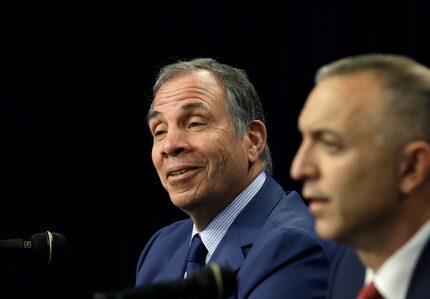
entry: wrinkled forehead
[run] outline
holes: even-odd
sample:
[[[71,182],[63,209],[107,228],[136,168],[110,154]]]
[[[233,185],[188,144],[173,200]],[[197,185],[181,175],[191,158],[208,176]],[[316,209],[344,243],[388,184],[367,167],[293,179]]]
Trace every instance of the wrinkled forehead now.
[[[161,111],[178,107],[198,108],[205,107],[215,111],[221,108],[224,108],[224,102],[225,94],[224,89],[210,72],[206,71],[199,71],[197,72],[189,73],[171,78],[162,85],[156,93],[148,114],[148,120]]]
[[[159,83],[159,85],[154,94],[154,99],[161,93],[177,89],[189,84],[199,86],[210,88],[219,89],[223,89],[222,85],[218,78],[210,71],[206,70],[192,70],[181,73],[175,74],[171,76],[166,78],[163,82]]]

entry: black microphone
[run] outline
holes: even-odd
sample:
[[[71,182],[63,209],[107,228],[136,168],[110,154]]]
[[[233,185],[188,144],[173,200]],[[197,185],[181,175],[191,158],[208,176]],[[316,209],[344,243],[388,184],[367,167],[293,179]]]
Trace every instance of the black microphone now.
[[[211,265],[197,272],[188,278],[175,281],[150,285],[133,289],[112,293],[95,293],[93,299],[172,299],[183,298],[222,299],[232,295],[236,288],[236,277],[234,272],[228,269],[212,263]]]
[[[46,232],[35,234],[28,239],[22,239],[0,240],[0,254],[7,253],[13,253],[17,254],[24,253],[30,253],[35,259],[37,261],[44,264],[50,264],[55,263],[63,258],[68,253],[69,247],[67,239],[62,235],[58,233],[46,231]]]

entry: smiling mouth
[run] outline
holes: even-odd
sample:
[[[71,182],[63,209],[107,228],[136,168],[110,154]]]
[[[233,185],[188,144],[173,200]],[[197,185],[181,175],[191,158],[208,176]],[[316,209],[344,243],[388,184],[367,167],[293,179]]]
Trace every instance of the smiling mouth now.
[[[180,169],[173,171],[168,172],[166,177],[168,178],[170,177],[174,177],[179,176],[186,173],[191,171],[197,169],[197,167],[194,168]]]
[[[187,172],[189,171],[185,169],[182,170],[174,171],[168,174],[168,178],[170,176],[177,176]]]

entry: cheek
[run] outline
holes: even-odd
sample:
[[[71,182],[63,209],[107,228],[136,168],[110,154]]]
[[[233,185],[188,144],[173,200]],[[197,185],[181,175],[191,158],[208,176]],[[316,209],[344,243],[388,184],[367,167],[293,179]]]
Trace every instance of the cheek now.
[[[329,160],[327,159],[322,165],[320,169],[321,173],[322,183],[320,187],[322,188],[323,195],[327,196],[331,201],[334,209],[339,211],[344,210],[353,205],[355,205],[357,200],[362,192],[366,192],[368,181],[366,167],[359,163],[355,163],[346,160],[340,161]]]
[[[209,171],[212,176],[218,176],[222,175],[225,169],[227,164],[229,163],[229,159],[227,153],[228,149],[228,145],[224,144],[221,140],[214,140],[211,142],[207,142],[204,151],[205,155],[208,160],[209,164]]]
[[[380,205],[383,198],[387,196],[390,191],[393,182],[390,177],[385,174],[381,169],[377,169],[373,166],[363,162],[359,164],[355,163],[341,169],[334,169],[334,176],[330,187],[335,205],[338,211],[343,214],[347,214],[353,218],[355,213],[360,213],[359,211]]]
[[[232,163],[235,157],[239,154],[237,146],[237,140],[231,136],[227,132],[219,130],[215,137],[210,139],[207,139],[201,143],[205,147],[203,151],[219,165],[219,167],[225,167],[227,163]]]
[[[247,154],[245,149],[244,151],[243,143],[235,139],[229,139],[221,140],[218,146],[219,150],[219,155],[224,163],[226,168],[231,166],[236,167],[243,165],[247,167],[246,159],[247,161]]]
[[[153,164],[157,171],[159,171],[159,169],[161,166],[162,162],[162,158],[157,154],[157,150],[154,148],[153,147],[151,154],[151,156]]]

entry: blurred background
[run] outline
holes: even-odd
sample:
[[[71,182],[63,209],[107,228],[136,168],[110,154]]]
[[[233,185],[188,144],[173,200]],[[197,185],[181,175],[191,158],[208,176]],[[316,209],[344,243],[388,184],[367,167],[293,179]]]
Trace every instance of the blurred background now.
[[[156,175],[150,156],[152,142],[145,121],[152,86],[159,67],[177,60],[198,57],[212,57],[236,67],[245,69],[260,95],[267,114],[267,126],[274,163],[274,177],[288,190],[302,188],[289,178],[289,167],[300,140],[295,121],[313,83],[313,76],[319,66],[344,56],[372,52],[388,52],[408,55],[430,66],[429,28],[427,1],[265,1],[261,0],[169,1],[58,0],[54,1],[11,1],[1,4],[1,90],[1,158],[0,239],[24,238],[46,230],[62,233],[69,239],[71,252],[63,263],[51,267],[35,265],[26,259],[7,256],[0,251],[0,299],[39,298],[90,299],[95,291],[107,291],[133,287],[136,263],[141,250],[151,235],[164,225],[186,217],[171,204]]]

